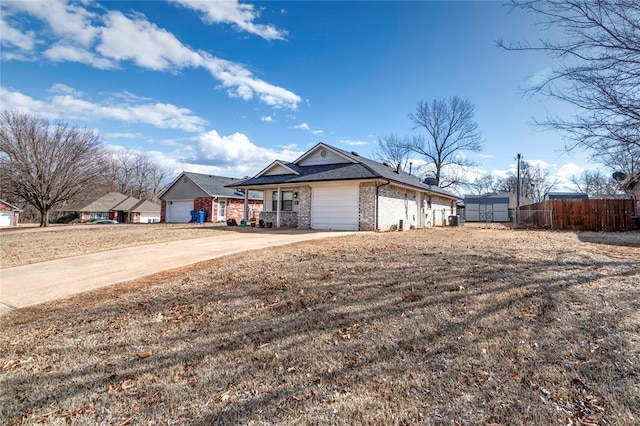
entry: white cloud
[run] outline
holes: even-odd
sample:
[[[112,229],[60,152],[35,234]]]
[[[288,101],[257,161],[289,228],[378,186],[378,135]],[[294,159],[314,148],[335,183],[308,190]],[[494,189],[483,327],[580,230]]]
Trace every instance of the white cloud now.
[[[183,144],[175,143],[175,150],[168,154],[157,152],[153,153],[155,159],[166,168],[173,171],[177,174],[182,171],[189,171],[235,177],[252,176],[276,159],[291,161],[303,154],[295,145],[282,146],[278,149],[270,149],[258,146],[251,142],[246,135],[238,132],[225,136],[220,134],[215,130],[211,130],[195,138],[195,144]]]
[[[572,176],[576,176],[582,174],[586,169],[574,163],[567,163],[559,167],[556,173],[557,176],[567,179],[571,178]]]
[[[310,130],[310,128],[307,123],[302,123],[298,125],[294,125],[293,128],[295,129]]]
[[[105,139],[109,140],[110,139],[144,139],[143,135],[139,133],[127,132],[124,132],[120,133],[107,133],[103,135]]]
[[[186,68],[204,68],[218,81],[231,97],[249,100],[255,97],[265,104],[278,108],[296,109],[301,98],[291,91],[256,78],[251,71],[239,64],[215,57],[206,52],[194,50],[184,45],[170,32],[149,21],[141,14],[132,13],[127,16],[118,11],[105,11],[102,6],[96,6],[96,12],[89,11],[81,5],[95,5],[91,3],[68,3],[62,0],[53,0],[49,2],[5,2],[7,14],[13,16],[29,15],[45,22],[53,36],[43,33],[37,42],[45,46],[42,56],[54,62],[66,61],[82,63],[101,69],[110,69],[119,67],[121,63],[129,61],[142,68],[158,71],[177,72]],[[19,35],[25,33],[18,28],[18,19],[14,19],[11,26],[6,23],[13,45],[26,51],[37,43]],[[3,51],[3,59],[26,59],[24,54]],[[252,28],[257,31],[261,28],[268,34],[267,27],[244,26],[245,32]],[[237,5],[242,10],[251,11],[256,19],[259,14],[243,5]],[[219,2],[218,7],[227,8],[224,2]],[[210,8],[202,2],[203,7]]]
[[[272,116],[263,116],[262,118],[261,116],[261,121],[266,122],[274,122],[274,120]]]
[[[338,142],[351,146],[362,146],[367,145],[367,143],[363,141],[359,141],[346,139],[347,140],[341,140]]]
[[[105,119],[131,123],[138,123],[149,124],[159,128],[180,129],[189,132],[195,132],[202,131],[206,122],[203,118],[196,116],[188,109],[160,102],[135,104],[118,103],[117,105],[112,105],[107,102],[97,103],[84,99],[67,86],[54,84],[53,91],[59,91],[64,88],[65,93],[55,95],[46,101],[36,100],[27,95],[0,87],[0,102],[5,108],[23,110],[52,119],[79,120],[85,121],[89,118],[95,120]]]
[[[255,9],[253,5],[245,3],[240,4],[237,0],[211,0],[207,1],[197,0],[173,0],[173,2],[202,13],[202,20],[206,23],[225,23],[234,24],[239,30],[254,34],[268,40],[283,40],[287,37],[287,32],[283,30],[279,30],[271,25],[257,24],[253,22],[261,16]]]
[[[1,44],[4,46],[11,46],[16,47],[24,51],[30,51],[34,48],[35,42],[35,34],[31,31],[22,32],[21,30],[12,27],[4,20],[2,15],[0,15],[0,34],[2,34]]]
[[[322,130],[312,130],[309,132],[315,135],[321,135],[325,132]]]

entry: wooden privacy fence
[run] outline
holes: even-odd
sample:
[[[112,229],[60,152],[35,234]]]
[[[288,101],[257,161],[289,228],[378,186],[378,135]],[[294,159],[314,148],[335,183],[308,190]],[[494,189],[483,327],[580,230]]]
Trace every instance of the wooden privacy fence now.
[[[538,203],[522,206],[517,209],[517,221],[519,227],[547,228],[559,230],[584,231],[602,231],[611,232],[632,230],[633,199],[585,199],[577,200],[555,199]]]

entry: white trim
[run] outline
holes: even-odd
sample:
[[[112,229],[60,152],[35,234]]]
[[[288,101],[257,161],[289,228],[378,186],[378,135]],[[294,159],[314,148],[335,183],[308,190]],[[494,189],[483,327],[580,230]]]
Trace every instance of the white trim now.
[[[285,164],[279,160],[275,160],[265,168],[253,177],[256,178],[261,176],[275,166],[278,165],[286,169],[291,171],[291,172],[296,175],[300,174],[296,171],[292,169]]]
[[[356,164],[360,162],[356,161],[333,148],[321,142],[309,150],[292,163],[297,164],[309,156],[318,149],[321,148],[326,149],[343,158],[349,162]]]

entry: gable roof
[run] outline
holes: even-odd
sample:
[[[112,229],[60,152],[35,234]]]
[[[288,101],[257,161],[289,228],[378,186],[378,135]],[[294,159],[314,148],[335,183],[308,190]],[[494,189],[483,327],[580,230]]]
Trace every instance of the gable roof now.
[[[9,207],[14,211],[19,211],[17,212],[23,211],[23,210],[1,199],[0,198],[0,203],[5,205]]]
[[[396,183],[457,200],[459,197],[438,187],[433,187],[424,183],[416,176],[361,156],[356,153],[343,150],[323,143],[319,143],[292,163],[281,162],[289,168],[297,172],[297,174],[277,175],[256,175],[255,177],[239,181],[233,184],[234,187],[265,186],[277,184],[296,184],[329,181],[360,180],[381,179],[387,180],[391,183]],[[351,162],[336,164],[327,164],[307,166],[301,166],[297,164],[318,148],[322,147],[333,151]]]
[[[232,183],[241,181],[241,179],[190,172],[183,171],[172,183],[165,188],[160,195],[161,199],[184,175],[209,196],[214,197],[239,198],[244,199],[244,193],[234,188]],[[256,200],[262,200],[262,193],[259,191],[249,191],[249,199]]]
[[[73,205],[62,207],[56,211],[104,212],[113,211],[142,212],[151,212],[160,211],[160,206],[150,201],[142,200],[119,193],[115,192],[110,192],[98,198],[77,203]],[[141,205],[144,205],[144,210],[138,210]]]

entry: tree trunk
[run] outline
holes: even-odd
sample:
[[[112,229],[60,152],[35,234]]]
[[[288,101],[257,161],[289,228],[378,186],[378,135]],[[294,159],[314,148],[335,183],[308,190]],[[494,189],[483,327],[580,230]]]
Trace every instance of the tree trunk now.
[[[49,221],[48,219],[49,215],[49,211],[47,210],[41,210],[40,212],[41,214],[40,227],[45,227],[49,226]]]

